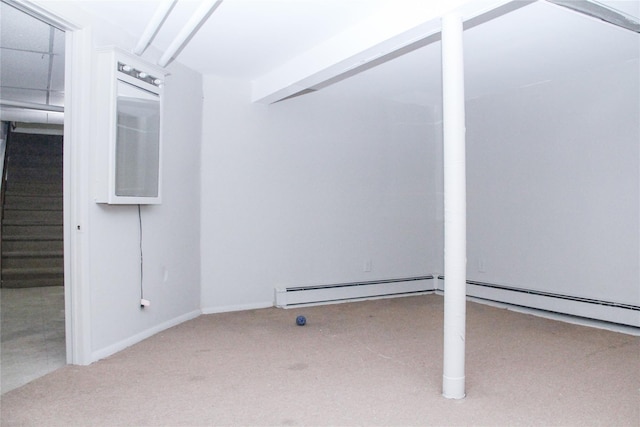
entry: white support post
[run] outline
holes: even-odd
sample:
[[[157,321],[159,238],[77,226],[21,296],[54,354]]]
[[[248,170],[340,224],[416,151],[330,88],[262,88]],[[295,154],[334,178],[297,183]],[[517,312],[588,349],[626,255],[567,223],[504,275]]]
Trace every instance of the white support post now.
[[[445,268],[444,314],[443,388],[444,398],[460,399],[465,397],[465,354],[466,314],[466,195],[465,128],[464,66],[463,57],[463,26],[461,17],[454,15],[447,15],[442,18],[442,55],[444,166],[445,252],[444,256]]]

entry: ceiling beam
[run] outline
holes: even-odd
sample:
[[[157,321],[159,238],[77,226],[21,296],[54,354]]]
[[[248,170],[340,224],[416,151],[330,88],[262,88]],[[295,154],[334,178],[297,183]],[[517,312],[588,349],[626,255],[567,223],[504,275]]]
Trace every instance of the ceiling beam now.
[[[466,28],[529,4],[533,1],[495,0],[457,0],[445,2],[411,2],[412,7],[408,8],[397,7],[403,2],[394,2],[390,9],[384,10],[342,33],[320,44],[252,82],[252,102],[269,104],[319,89],[440,39],[441,24],[440,17],[447,13],[454,12],[463,19]]]
[[[163,24],[176,4],[177,0],[164,0],[158,7],[156,11],[147,25],[137,44],[134,48],[133,51],[136,55],[141,56],[156,35]]]
[[[169,62],[177,57],[182,50],[209,17],[219,6],[223,0],[204,0],[182,29],[177,35],[158,61],[158,65],[165,68]]]
[[[640,33],[640,20],[633,16],[629,15],[600,2],[591,0],[546,0],[549,2],[606,22],[633,32]]]

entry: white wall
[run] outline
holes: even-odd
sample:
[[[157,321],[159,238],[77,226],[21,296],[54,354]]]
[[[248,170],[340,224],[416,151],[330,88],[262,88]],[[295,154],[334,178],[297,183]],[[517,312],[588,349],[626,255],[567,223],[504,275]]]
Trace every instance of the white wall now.
[[[202,202],[202,307],[205,312],[272,305],[274,287],[281,287],[409,277],[434,273],[441,244],[441,233],[435,221],[436,135],[429,109],[351,96],[338,84],[320,91],[267,106],[250,103],[250,86],[247,82],[204,76],[204,87]],[[372,272],[362,271],[367,260],[372,264]]]
[[[161,205],[142,206],[144,273],[144,297],[152,302],[150,308],[140,309],[140,271],[139,220],[137,206],[114,206],[98,204],[89,201],[90,238],[92,349],[95,354],[102,356],[129,344],[133,337],[147,335],[161,328],[198,314],[200,301],[200,231],[199,227],[200,193],[199,177],[200,167],[200,137],[202,106],[202,80],[199,74],[175,63],[169,69],[170,75],[166,78],[163,118],[163,201]]]
[[[72,228],[66,243],[66,283],[71,285],[71,292],[67,292],[67,309],[74,311],[67,329],[73,333],[71,348],[79,352],[71,359],[76,363],[88,363],[109,355],[174,324],[200,314],[200,157],[202,114],[202,76],[176,62],[170,64],[165,82],[163,121],[163,204],[142,207],[144,266],[144,296],[152,302],[150,308],[140,309],[140,266],[138,210],[136,206],[111,206],[95,204],[91,185],[96,162],[107,161],[93,156],[96,142],[95,129],[90,122],[96,101],[85,78],[93,74],[91,59],[96,47],[115,46],[131,51],[138,39],[95,16],[89,15],[77,6],[77,2],[36,0],[39,6],[80,29],[78,52],[67,50],[73,62],[72,70],[77,71],[75,89],[67,87],[67,102],[75,101],[75,122],[71,121],[74,134],[65,141],[65,176],[74,181],[65,183],[65,219],[72,218],[65,226]],[[150,49],[144,55],[152,63],[160,54]]]
[[[469,279],[554,293],[636,305],[640,305],[639,197],[640,73],[638,60],[582,72],[561,81],[553,81],[472,100],[467,103],[468,227],[468,269]]]

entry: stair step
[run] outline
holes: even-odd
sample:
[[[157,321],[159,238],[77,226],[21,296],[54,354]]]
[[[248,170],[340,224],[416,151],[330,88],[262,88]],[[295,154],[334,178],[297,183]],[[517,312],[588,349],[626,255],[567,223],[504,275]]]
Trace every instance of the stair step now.
[[[46,210],[24,210],[10,209],[6,211],[5,209],[3,223],[6,225],[38,224],[63,225],[63,214],[61,210],[56,210],[52,211]]]
[[[22,240],[55,240],[63,238],[63,225],[35,225],[27,226],[23,224],[19,225],[9,225],[5,223],[2,230],[2,235],[3,241]]]
[[[56,278],[64,274],[64,267],[40,267],[38,268],[25,269],[17,268],[2,268],[3,283],[6,280],[22,279],[43,278],[47,277],[52,278]]]
[[[5,194],[5,197],[20,196],[63,196],[63,187],[61,182],[37,183],[30,183],[8,182]]]
[[[50,153],[38,155],[23,156],[23,155],[15,153],[11,154],[8,160],[12,164],[12,168],[17,168],[26,166],[29,167],[36,167],[54,165],[61,168],[63,163],[63,153]]]
[[[2,259],[2,273],[3,278],[7,270],[15,271],[18,270],[30,271],[35,269],[50,268],[63,268],[64,264],[63,256],[55,257],[27,257],[7,258],[3,256]]]
[[[23,227],[30,226],[63,226],[63,220],[49,219],[44,219],[40,220],[32,219],[34,220],[26,219],[5,219],[2,223],[6,226],[25,226]]]
[[[41,287],[54,286],[64,286],[64,279],[63,275],[59,275],[55,277],[34,278],[12,279],[2,279],[2,288],[16,289],[21,288]]]
[[[45,183],[53,181],[58,181],[62,180],[63,174],[62,169],[58,170],[47,168],[28,168],[12,168],[8,170],[6,182],[10,183],[14,182],[23,183]]]
[[[36,235],[38,236],[30,235],[15,235],[7,236],[3,235],[3,245],[12,242],[34,242],[38,241],[47,242],[57,242],[55,241],[63,242],[63,237],[61,232],[60,235]]]
[[[63,149],[63,136],[56,136],[39,134],[13,133],[9,153],[27,156],[33,156],[57,153],[61,153]]]
[[[54,139],[55,137],[43,135],[43,140],[39,141],[18,141],[17,135],[15,132],[12,136],[10,147],[8,147],[8,155],[15,156],[20,158],[31,157],[38,157],[58,155],[63,154],[62,138]]]
[[[40,235],[36,236],[24,235],[19,236],[15,235],[9,236],[3,236],[2,240],[3,242],[3,246],[14,243],[27,242],[63,242],[63,235]]]
[[[9,240],[3,239],[2,247],[3,253],[12,252],[25,252],[29,251],[34,252],[44,252],[56,250],[63,250],[64,245],[62,238],[54,240],[46,240],[41,238],[37,240],[30,239],[28,240]]]
[[[65,251],[61,250],[45,250],[35,251],[31,250],[19,251],[12,251],[4,250],[3,246],[2,258],[48,258],[63,257]]]
[[[8,194],[10,195],[5,194],[5,212],[9,210],[63,210],[63,199],[61,195],[55,196],[42,195],[40,196],[31,196]]]

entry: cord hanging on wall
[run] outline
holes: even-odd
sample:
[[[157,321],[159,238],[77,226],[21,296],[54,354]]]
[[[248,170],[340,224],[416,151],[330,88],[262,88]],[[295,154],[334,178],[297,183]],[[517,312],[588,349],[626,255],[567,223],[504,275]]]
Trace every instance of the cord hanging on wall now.
[[[144,268],[143,245],[143,230],[141,210],[141,206],[139,203],[137,206],[138,211],[139,233],[139,240],[140,262],[140,304],[141,308],[150,306],[150,301],[144,298]]]

